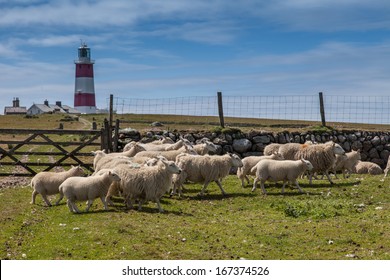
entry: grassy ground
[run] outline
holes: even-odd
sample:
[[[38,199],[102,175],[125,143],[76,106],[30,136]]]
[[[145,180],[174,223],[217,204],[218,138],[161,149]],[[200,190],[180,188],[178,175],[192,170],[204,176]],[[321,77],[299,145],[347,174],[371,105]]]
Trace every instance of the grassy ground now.
[[[107,211],[103,211],[102,203],[97,200],[89,213],[79,215],[70,213],[65,203],[52,207],[45,207],[41,198],[37,198],[37,205],[30,205],[31,188],[27,187],[14,189],[4,189],[0,191],[1,202],[0,207],[2,228],[0,238],[2,246],[0,252],[1,259],[190,259],[366,259],[390,259],[390,223],[389,206],[390,195],[389,178],[382,182],[382,176],[360,176],[355,175],[348,179],[338,179],[333,187],[326,181],[316,181],[312,187],[308,187],[306,179],[301,184],[308,194],[299,194],[296,189],[287,189],[285,195],[281,195],[279,187],[272,185],[268,189],[268,196],[263,196],[258,188],[253,194],[250,187],[242,188],[236,176],[229,176],[224,182],[225,189],[229,195],[224,198],[215,184],[210,184],[208,194],[202,198],[196,196],[202,186],[195,184],[186,184],[186,197],[182,199],[165,197],[162,200],[165,213],[158,213],[153,202],[145,205],[142,211],[124,210],[120,197],[116,201],[116,206]],[[80,204],[81,209],[85,208],[85,204]]]
[[[113,119],[114,123],[117,118],[121,123],[121,128],[130,127],[143,131],[154,129],[149,125],[156,121],[160,122],[164,125],[156,129],[167,130],[192,130],[196,131],[201,130],[212,130],[220,126],[219,117],[201,116],[156,115],[140,115],[128,114],[120,115],[114,114]],[[59,114],[41,115],[34,118],[27,118],[23,116],[0,116],[0,128],[14,128],[57,129],[62,122],[64,129],[91,129],[92,122],[96,122],[98,128],[103,126],[104,119],[109,119],[109,116],[104,114],[98,115],[84,115],[80,116],[78,121],[74,120],[66,120],[67,115]],[[304,131],[321,129],[321,122],[305,121],[240,118],[235,118],[225,117],[225,126],[239,128],[244,132],[252,130],[261,130],[278,132],[279,131],[296,131],[300,132]],[[326,123],[332,129],[347,130],[385,131],[390,129],[390,125],[352,124],[354,123]]]

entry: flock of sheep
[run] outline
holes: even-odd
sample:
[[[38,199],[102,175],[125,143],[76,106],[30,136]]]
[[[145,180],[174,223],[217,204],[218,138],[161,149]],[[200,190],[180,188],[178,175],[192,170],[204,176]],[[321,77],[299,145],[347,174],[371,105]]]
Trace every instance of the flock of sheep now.
[[[163,138],[147,144],[132,142],[124,147],[123,152],[107,154],[103,151],[95,151],[93,164],[95,172],[91,176],[85,177],[84,171],[79,166],[73,167],[63,172],[41,172],[34,176],[30,183],[33,189],[31,203],[35,204],[36,196],[40,194],[47,206],[51,206],[48,195],[60,194],[56,206],[65,196],[70,211],[76,213],[81,212],[76,205],[76,201],[87,201],[87,212],[96,198],[100,198],[107,211],[109,203],[113,207],[112,196],[122,196],[126,207],[132,209],[133,203],[137,202],[140,211],[143,204],[149,201],[155,202],[160,212],[164,211],[161,206],[160,199],[166,194],[182,196],[183,186],[186,181],[204,184],[200,194],[205,196],[205,191],[210,182],[214,182],[218,185],[223,195],[227,195],[220,181],[230,174],[233,167],[237,168],[237,176],[244,188],[246,180],[250,185],[249,176],[254,176],[252,192],[256,189],[259,181],[263,193],[266,194],[265,181],[283,182],[282,194],[287,183],[293,183],[299,191],[303,192],[297,180],[307,175],[312,185],[312,178],[320,175],[324,176],[333,184],[330,173],[337,174],[340,170],[345,177],[352,173],[360,173],[379,174],[383,172],[379,166],[373,163],[360,161],[360,151],[353,151],[346,153],[339,144],[332,142],[317,144],[310,142],[303,144],[294,143],[280,144],[270,144],[265,148],[263,156],[252,156],[241,159],[235,154],[230,153],[223,155],[209,155],[217,152],[217,146],[205,138],[194,144],[183,138],[175,143],[169,138]],[[386,176],[390,166],[385,169]]]

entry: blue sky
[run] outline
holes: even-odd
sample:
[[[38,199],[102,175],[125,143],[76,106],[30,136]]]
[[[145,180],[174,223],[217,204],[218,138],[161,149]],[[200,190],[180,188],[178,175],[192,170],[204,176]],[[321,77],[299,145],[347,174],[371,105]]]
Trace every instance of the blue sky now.
[[[313,95],[321,91],[329,95],[390,95],[390,1],[386,0],[245,0],[239,1],[217,0],[143,0],[78,1],[68,0],[49,1],[39,0],[0,0],[0,114],[5,106],[11,106],[13,97],[19,97],[23,106],[29,107],[34,103],[42,103],[46,98],[52,103],[60,99],[64,104],[73,106],[74,82],[74,63],[81,40],[86,42],[91,49],[92,57],[95,61],[95,89],[98,108],[106,108],[109,94],[119,97],[132,98],[176,97],[187,96],[214,96],[218,90],[227,95]]]

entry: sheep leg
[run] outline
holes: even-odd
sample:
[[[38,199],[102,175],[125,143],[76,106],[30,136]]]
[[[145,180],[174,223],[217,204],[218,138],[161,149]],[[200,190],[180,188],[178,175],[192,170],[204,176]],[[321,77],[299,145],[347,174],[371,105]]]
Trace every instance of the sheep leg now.
[[[60,193],[60,196],[58,200],[56,201],[55,205],[59,205],[60,201],[63,199],[64,195],[61,191]]]
[[[35,190],[33,190],[32,195],[32,202],[31,200],[30,204],[35,204],[35,200],[37,195],[38,195],[38,192]]]
[[[281,193],[284,194],[285,189],[285,185],[286,185],[288,181],[283,181],[283,184]]]
[[[74,202],[69,199],[68,198],[67,203],[68,207],[72,213],[80,213],[80,211]]]
[[[257,178],[259,177],[255,177],[252,190],[250,191],[254,192],[257,186],[257,183],[259,179]]]
[[[267,193],[265,189],[264,183],[265,185],[265,180],[261,180],[260,184],[263,194],[266,195]]]
[[[145,201],[140,199],[138,205],[138,210],[141,211],[142,210],[142,206]]]
[[[104,209],[107,210],[108,210],[108,207],[107,202],[105,198],[105,196],[101,196],[100,198],[104,206]]]
[[[217,180],[214,182],[216,182],[220,189],[223,195],[226,196],[226,192],[224,190],[220,181],[221,180]]]
[[[299,185],[298,181],[295,179],[294,182],[296,186],[299,190],[301,193],[305,193],[304,192]]]
[[[111,199],[111,196],[107,195],[105,198],[106,204],[107,202],[110,206],[114,206],[114,204]]]
[[[250,184],[250,180],[248,176],[249,175],[245,175],[245,178],[247,181],[248,186]]]
[[[178,196],[180,199],[182,195],[183,185],[183,184],[180,184],[178,187]]]
[[[160,213],[163,213],[164,211],[161,206],[159,199],[156,199],[157,206]]]
[[[45,193],[41,193],[43,199],[47,205],[48,206],[52,206]]]
[[[131,201],[131,197],[130,196],[126,196],[124,200],[125,205],[127,209],[132,209],[133,207],[133,205]]]
[[[87,206],[86,211],[87,213],[92,205],[93,201],[93,199],[89,199],[87,203]]]
[[[179,196],[180,198],[181,194],[181,186],[179,184],[175,183],[174,182],[172,190],[170,194],[170,197],[174,196],[174,194],[175,196],[178,189],[179,191],[178,190]]]
[[[244,189],[245,186],[245,181],[244,180],[245,178],[243,176],[239,179],[241,180],[241,184]]]
[[[309,173],[309,184],[311,187],[312,183],[312,173]]]
[[[327,177],[330,183],[330,184],[334,184],[329,175],[328,171],[326,169],[325,174]]]
[[[203,196],[206,189],[209,183],[210,182],[205,182],[203,187],[200,193],[201,196]]]
[[[110,206],[114,206],[114,204],[111,199],[114,194],[118,191],[118,189],[117,185],[113,183],[114,184],[111,184],[107,193],[105,199],[109,204]]]

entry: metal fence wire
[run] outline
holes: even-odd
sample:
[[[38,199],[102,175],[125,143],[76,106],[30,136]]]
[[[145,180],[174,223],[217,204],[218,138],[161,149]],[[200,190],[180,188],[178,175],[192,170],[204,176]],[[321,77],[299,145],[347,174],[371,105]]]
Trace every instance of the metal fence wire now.
[[[255,118],[262,119],[285,120],[321,121],[319,95],[303,95],[269,96],[260,95],[258,96],[223,96],[222,103],[223,112],[225,117]],[[139,98],[127,98],[113,97],[113,110],[118,114],[154,114],[173,115],[196,116],[218,116],[218,99],[216,95],[214,96],[199,96],[145,99]],[[390,96],[357,96],[323,95],[324,105],[324,110],[327,122],[365,123],[370,124],[390,124]]]

